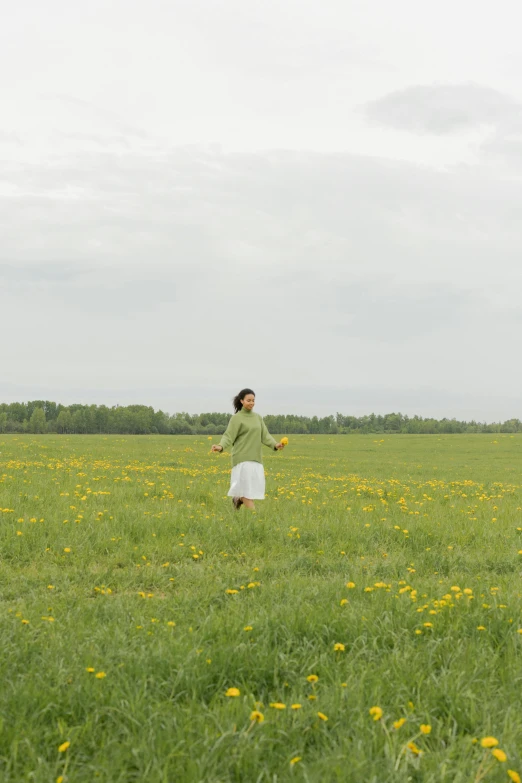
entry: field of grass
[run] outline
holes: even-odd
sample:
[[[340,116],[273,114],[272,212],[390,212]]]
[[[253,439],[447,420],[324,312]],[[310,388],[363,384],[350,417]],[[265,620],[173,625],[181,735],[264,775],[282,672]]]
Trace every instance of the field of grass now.
[[[121,783],[335,781],[346,783],[516,781],[522,773],[522,436],[293,436],[283,454],[266,453],[267,498],[254,513],[233,511],[227,494],[230,468],[228,455],[209,454],[210,442],[204,437],[0,436],[0,780],[4,783]],[[485,736],[499,741],[492,749],[481,747]]]

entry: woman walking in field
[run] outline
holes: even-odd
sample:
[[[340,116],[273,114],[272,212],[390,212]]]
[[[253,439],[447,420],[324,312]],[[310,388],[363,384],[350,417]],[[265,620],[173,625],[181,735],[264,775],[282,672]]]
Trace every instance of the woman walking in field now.
[[[235,411],[219,444],[211,446],[213,452],[222,452],[232,446],[232,465],[231,484],[228,496],[232,497],[233,506],[238,511],[243,504],[248,508],[254,510],[254,500],[265,498],[265,476],[262,461],[262,445],[277,451],[284,449],[284,442],[276,443],[275,439],[270,435],[261,416],[253,411],[255,403],[255,393],[249,388],[241,390],[233,401]]]

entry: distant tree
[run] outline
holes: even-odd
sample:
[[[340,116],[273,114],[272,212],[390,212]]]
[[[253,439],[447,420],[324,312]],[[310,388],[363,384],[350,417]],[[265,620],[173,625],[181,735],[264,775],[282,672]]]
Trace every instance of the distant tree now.
[[[56,422],[57,426],[57,431],[60,433],[70,433],[72,426],[72,418],[70,412],[67,410],[62,410],[58,415]]]
[[[47,432],[47,429],[45,413],[42,407],[36,407],[33,412],[30,418],[29,427],[31,433],[39,434]]]

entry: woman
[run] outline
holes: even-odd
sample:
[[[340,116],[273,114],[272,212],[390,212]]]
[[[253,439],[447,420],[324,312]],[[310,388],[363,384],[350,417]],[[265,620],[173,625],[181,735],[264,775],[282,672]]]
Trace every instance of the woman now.
[[[269,433],[261,416],[253,411],[255,403],[255,393],[249,388],[242,390],[233,400],[235,412],[231,419],[219,445],[212,445],[212,452],[223,452],[232,445],[232,464],[231,485],[228,495],[232,497],[233,506],[238,511],[243,504],[250,509],[255,510],[253,500],[265,498],[265,477],[262,461],[262,444],[276,451],[284,449],[283,443],[277,443]]]

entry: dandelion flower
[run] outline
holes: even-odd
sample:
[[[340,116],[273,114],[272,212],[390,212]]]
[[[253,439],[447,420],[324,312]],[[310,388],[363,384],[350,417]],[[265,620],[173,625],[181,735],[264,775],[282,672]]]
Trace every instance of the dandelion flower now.
[[[234,687],[229,687],[225,694],[228,697],[236,697],[240,696],[240,691],[238,688]]]
[[[63,551],[67,553],[70,553],[71,552],[71,548],[69,547],[65,547]]]
[[[281,442],[284,446],[288,445],[288,441],[289,442],[287,437],[283,437],[281,440]]]
[[[317,714],[319,718],[323,721],[328,721],[328,717],[324,714],[322,712],[318,712]]]
[[[341,643],[335,643],[334,646],[334,651],[345,651],[345,645]]]
[[[291,709],[296,710],[303,708],[301,707],[303,706],[299,703],[296,703],[291,705]]]
[[[406,722],[406,718],[403,717],[393,722],[393,727],[397,730],[401,728],[404,724]]]
[[[317,675],[313,674],[311,674],[306,677],[307,681],[311,683],[316,683],[318,680],[319,679]]]
[[[355,583],[351,581],[350,581],[346,583],[346,587],[350,589],[356,588],[355,587]]]
[[[431,725],[427,724],[421,724],[420,726],[420,730],[423,734],[427,735],[431,733],[432,728]]]
[[[500,762],[504,762],[507,760],[507,756],[505,752],[501,749],[495,748],[495,749],[491,751],[492,755]]]
[[[86,667],[86,671],[89,673],[94,673],[95,671],[96,670],[92,667]]]
[[[290,760],[290,765],[294,765],[300,761],[301,761],[302,757],[298,756],[296,756]]]
[[[65,752],[70,746],[70,741],[65,741],[65,742],[61,744],[58,748],[58,751],[61,753]]]
[[[106,677],[106,673],[102,671],[95,673],[95,677],[98,679],[102,679]]]
[[[260,711],[256,710],[253,710],[250,716],[250,720],[255,722],[260,723],[264,721],[264,716]]]
[[[498,745],[498,740],[496,738],[489,736],[490,737],[486,737],[482,738],[480,743],[483,748],[492,748]]]
[[[407,748],[415,755],[420,755],[422,752],[416,745],[413,741],[411,741],[407,744]]]
[[[521,783],[521,779],[519,774],[516,771],[507,769],[507,773],[509,777],[513,783]]]
[[[286,704],[277,702],[273,703],[270,703],[269,705],[270,707],[275,709],[282,710],[286,709]]]
[[[243,630],[246,632],[249,632],[253,630],[253,627],[248,625],[246,626],[245,626]]]
[[[383,715],[383,710],[378,706],[374,706],[369,709],[369,714],[373,717],[374,721],[377,721],[381,719]]]

